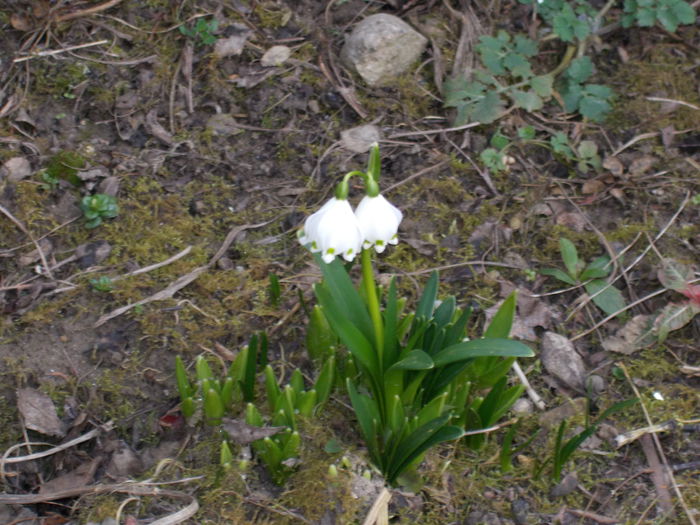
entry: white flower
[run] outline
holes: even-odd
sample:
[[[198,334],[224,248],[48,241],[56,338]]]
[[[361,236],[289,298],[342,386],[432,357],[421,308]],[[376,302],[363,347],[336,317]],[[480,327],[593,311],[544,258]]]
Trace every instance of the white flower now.
[[[363,241],[363,247],[366,249],[374,246],[377,253],[382,253],[385,249],[387,244],[398,244],[398,239],[397,235],[398,227],[403,217],[403,213],[380,194],[373,197],[365,196],[359,204],[355,212],[362,233]]]
[[[348,201],[343,199],[332,198],[319,210],[306,219],[303,230],[299,232],[299,240],[302,245],[309,247],[312,252],[321,252],[324,262],[329,263],[333,261],[336,255],[342,255],[345,260],[352,261],[360,251],[363,239],[357,219]]]

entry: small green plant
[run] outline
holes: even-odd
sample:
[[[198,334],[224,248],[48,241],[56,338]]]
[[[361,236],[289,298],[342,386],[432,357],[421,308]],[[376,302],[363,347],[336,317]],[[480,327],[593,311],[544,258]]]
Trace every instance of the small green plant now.
[[[83,197],[80,203],[80,208],[86,220],[85,226],[89,229],[95,228],[101,224],[104,219],[117,217],[119,210],[115,197],[110,195],[100,193]]]
[[[520,0],[520,3],[531,5],[536,4],[538,14],[552,29],[554,35],[564,42],[570,43],[583,41],[592,33],[594,20],[597,13],[588,0]]]
[[[623,27],[630,27],[635,24],[641,27],[649,27],[654,25],[658,22],[669,32],[675,33],[679,25],[695,24],[696,12],[693,6],[683,0],[625,0],[622,21]]]
[[[90,284],[94,290],[101,292],[111,292],[114,288],[114,284],[111,278],[103,275],[98,278],[90,279]]]
[[[194,417],[199,410],[208,424],[217,425],[221,423],[221,418],[227,413],[234,414],[235,406],[243,401],[253,401],[255,396],[255,379],[258,362],[262,366],[267,365],[267,338],[264,332],[251,337],[249,344],[243,347],[233,361],[223,377],[219,380],[215,377],[205,357],[200,355],[195,362],[196,379],[194,385],[190,382],[182,359],[177,355],[176,360],[176,379],[181,401],[181,412],[188,420]]]
[[[266,467],[275,483],[282,484],[297,466],[301,442],[298,425],[298,417],[308,418],[326,402],[330,396],[333,387],[335,366],[333,356],[324,363],[312,389],[306,391],[303,377],[299,369],[295,369],[288,384],[284,388],[280,388],[279,383],[270,365],[263,371],[268,408],[270,415],[269,424],[275,427],[283,427],[282,431],[253,442],[253,448]],[[245,418],[247,424],[257,427],[263,427],[265,422],[260,412],[254,404],[247,403]]]
[[[445,83],[445,106],[458,109],[453,125],[459,126],[471,121],[490,123],[501,117],[508,100],[517,108],[533,111],[543,108],[544,101],[551,97],[554,78],[551,74],[537,75],[533,72],[530,60],[538,53],[538,47],[536,42],[522,35],[511,36],[508,32],[501,30],[496,37],[482,35],[476,49],[486,70],[476,70],[472,79],[468,79],[463,76],[454,77]]]
[[[271,305],[276,308],[279,304],[280,299],[281,295],[281,289],[279,279],[277,275],[273,273],[269,273],[269,277],[268,294]]]
[[[75,152],[69,151],[61,151],[52,157],[49,161],[47,166],[44,171],[47,176],[41,175],[45,182],[50,183],[49,181],[61,179],[66,180],[75,186],[82,185],[82,180],[78,177],[77,173],[86,167],[87,163],[84,157]]]
[[[41,187],[46,191],[55,191],[59,185],[60,181],[57,177],[51,174],[46,170],[41,170],[40,177],[43,183]]]
[[[566,420],[562,421],[557,429],[552,456],[540,465],[534,476],[538,477],[544,467],[551,461],[552,465],[552,469],[550,477],[553,482],[559,482],[565,465],[570,460],[572,455],[582,444],[587,439],[594,434],[597,429],[602,422],[611,415],[637,403],[638,399],[631,399],[616,403],[601,413],[599,417],[593,422],[587,422],[584,429],[564,442],[564,437],[568,424]]]
[[[609,315],[624,309],[626,303],[620,291],[605,280],[612,270],[611,261],[608,256],[599,256],[587,265],[578,256],[576,248],[572,242],[565,238],[561,238],[559,243],[561,255],[566,271],[556,268],[541,269],[540,274],[551,276],[567,284],[574,286],[583,285],[586,291],[591,297],[594,304]]]
[[[193,27],[189,28],[184,25],[179,26],[179,30],[182,34],[196,42],[206,45],[212,45],[217,41],[218,37],[214,34],[218,27],[218,22],[215,18],[207,19],[202,17],[197,19],[197,20]]]
[[[597,122],[602,121],[612,108],[611,104],[613,96],[613,90],[607,86],[599,84],[585,83],[593,75],[594,69],[591,59],[587,55],[573,60],[558,80],[556,86],[563,99],[565,111],[572,113],[578,112],[583,116]]]

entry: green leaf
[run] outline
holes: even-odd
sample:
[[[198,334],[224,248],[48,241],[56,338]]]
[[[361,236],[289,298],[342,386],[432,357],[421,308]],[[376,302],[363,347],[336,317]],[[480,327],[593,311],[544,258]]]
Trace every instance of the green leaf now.
[[[523,79],[530,78],[533,74],[529,61],[521,55],[517,53],[510,53],[503,58],[503,65],[510,71],[513,76],[523,78]]]
[[[225,412],[224,407],[219,394],[214,388],[208,388],[204,394],[204,412],[209,424],[219,424]]]
[[[696,17],[696,10],[688,3],[684,1],[675,1],[671,3],[670,8],[677,20],[681,24],[694,24]]]
[[[443,424],[434,429],[429,423],[414,432],[411,436],[402,442],[401,449],[397,451],[396,457],[399,458],[392,466],[392,468],[388,474],[387,480],[391,483],[422,453],[436,445],[443,442],[458,439],[464,435],[464,430],[455,426],[442,426]],[[418,443],[409,440],[415,435],[420,438],[426,438],[423,440],[417,439]]]
[[[609,256],[600,256],[593,260],[580,275],[580,280],[583,281],[595,278],[604,278],[609,274],[612,269]]]
[[[569,240],[561,237],[559,242],[562,259],[569,275],[573,278],[577,278],[579,273],[579,259],[575,245]]]
[[[519,34],[514,37],[514,48],[516,52],[521,54],[527,57],[533,57],[537,55],[538,51],[538,46],[537,42],[523,35]]]
[[[324,275],[324,281],[321,286],[325,287],[329,292],[334,304],[343,312],[345,317],[356,327],[358,328],[367,339],[373,340],[374,336],[374,331],[367,307],[358,292],[344,267],[339,259],[335,259],[331,264],[327,264],[322,261],[319,254],[315,254],[318,263]]]
[[[321,404],[328,400],[334,384],[335,368],[335,357],[331,356],[323,365],[314,386],[317,393],[317,403]]]
[[[536,135],[536,129],[532,126],[525,126],[517,129],[517,133],[518,137],[523,140],[531,140],[535,139]],[[541,77],[536,77],[531,81],[531,85],[532,85],[536,92],[538,91],[534,84],[534,80]],[[537,93],[542,96],[548,96],[541,93]]]
[[[315,291],[319,302],[323,305],[326,316],[334,330],[341,340],[348,348],[357,361],[364,366],[372,377],[377,378],[379,374],[377,358],[376,353],[372,345],[359,329],[348,318],[345,311],[340,311],[330,296],[330,292],[324,286],[316,286]]]
[[[626,306],[626,302],[620,290],[609,284],[604,279],[596,279],[585,284],[585,288],[587,292],[592,298],[593,302],[602,310],[607,314],[611,315],[621,310]]]
[[[402,359],[390,367],[387,371],[398,370],[427,370],[434,367],[433,361],[427,353],[421,350],[412,350]]]
[[[433,271],[424,289],[415,312],[416,318],[415,316],[416,321],[431,318],[433,313],[439,282],[439,276],[437,271]]]
[[[566,71],[566,76],[577,83],[583,83],[593,74],[593,64],[590,58],[584,55],[584,56],[572,60]]]
[[[378,465],[382,465],[378,453],[376,441],[377,437],[375,429],[375,422],[380,420],[379,410],[376,404],[372,399],[365,395],[358,393],[355,386],[351,380],[346,379],[347,390],[361,430],[373,460]]]
[[[436,367],[442,367],[448,364],[471,359],[478,357],[485,356],[522,357],[532,357],[534,354],[532,350],[524,344],[514,340],[499,338],[485,338],[461,342],[445,348],[432,358]]]
[[[506,298],[492,319],[484,334],[484,338],[508,338],[511,330],[516,308],[517,300],[517,293],[514,291]]]
[[[185,367],[183,362],[180,356],[176,356],[176,367],[175,365],[176,373],[176,381],[181,400],[183,401],[187,398],[191,397],[195,393],[188,379]]]
[[[471,115],[474,120],[486,124],[491,123],[500,117],[504,110],[504,106],[503,102],[497,93],[493,91],[490,91],[479,101],[475,104],[471,110]]]
[[[535,111],[541,109],[543,106],[543,101],[535,92],[531,91],[512,90],[509,93],[514,102],[516,107],[524,109],[529,112]]]
[[[585,117],[597,122],[602,121],[612,108],[612,107],[607,100],[593,96],[588,96],[584,95],[579,102],[579,112]]]
[[[544,98],[548,98],[552,95],[553,89],[553,83],[554,79],[551,74],[547,74],[534,77],[530,81],[530,85],[536,94]],[[530,138],[534,138],[534,135]],[[534,127],[533,130],[534,133]]]
[[[204,356],[201,355],[197,357],[195,363],[195,367],[197,380],[208,379],[213,378],[213,374]]]
[[[333,349],[337,344],[337,337],[331,328],[326,318],[320,305],[315,305],[310,312],[306,335],[306,348],[310,358],[314,361],[323,361],[333,354]]]

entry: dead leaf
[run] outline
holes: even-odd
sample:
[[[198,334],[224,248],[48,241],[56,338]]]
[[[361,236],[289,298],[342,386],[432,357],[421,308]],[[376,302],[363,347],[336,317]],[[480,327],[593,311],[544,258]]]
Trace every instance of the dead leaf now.
[[[610,156],[605,158],[602,164],[603,167],[611,172],[614,176],[621,176],[624,171],[624,167],[621,161],[616,157]]]
[[[283,426],[271,427],[259,427],[248,424],[242,420],[224,418],[222,425],[223,427],[233,441],[241,445],[245,445],[264,438],[272,436],[287,428]]]
[[[362,125],[354,128],[341,131],[341,141],[344,148],[356,153],[363,153],[368,152],[372,144],[379,141],[380,137],[379,129],[373,125]]]
[[[33,27],[30,18],[24,15],[16,13],[13,13],[10,17],[10,23],[13,29],[20,31],[30,31]]]
[[[558,225],[564,226],[576,232],[583,232],[585,228],[586,224],[585,217],[581,213],[575,212],[563,212],[556,217],[555,222]]]
[[[30,252],[24,255],[20,256],[18,261],[21,266],[28,266],[40,260],[39,250],[35,249]],[[51,253],[53,249],[53,245],[48,238],[44,238],[37,241],[44,255],[47,256]]]
[[[73,470],[49,481],[41,485],[39,493],[42,494],[57,492],[79,488],[91,484],[96,470],[102,460],[102,457],[96,457]]]
[[[605,183],[597,179],[585,181],[582,187],[582,193],[587,195],[599,193],[605,189]]]
[[[637,315],[624,325],[616,334],[605,339],[602,343],[603,348],[607,351],[620,353],[629,355],[636,351],[652,344],[657,340],[654,330],[653,323],[653,316],[649,315]]]
[[[266,51],[261,58],[260,62],[262,66],[267,67],[279,66],[288,60],[291,55],[291,50],[288,46],[280,45],[275,45]]]
[[[241,54],[246,43],[252,32],[248,27],[242,24],[232,24],[223,31],[231,36],[220,38],[216,41],[214,48],[214,56],[218,58],[223,58]]]
[[[33,388],[22,388],[17,391],[17,404],[25,425],[28,429],[33,430],[46,435],[51,435],[59,437],[63,437],[65,434],[64,424],[58,418],[54,404],[49,396]]]
[[[583,360],[576,351],[572,342],[564,336],[551,332],[546,332],[542,339],[540,358],[546,370],[566,386],[575,390],[580,391],[584,390],[586,371]]]
[[[650,170],[657,161],[656,157],[649,155],[645,155],[635,159],[630,165],[628,170],[631,175],[636,176],[640,176],[644,174]]]
[[[151,134],[166,144],[170,146],[174,145],[174,140],[172,136],[157,120],[157,112],[154,108],[146,115],[145,124],[146,130]]]
[[[0,168],[0,178],[6,178],[12,182],[18,182],[31,175],[32,171],[29,161],[23,157],[14,157],[7,160]]]

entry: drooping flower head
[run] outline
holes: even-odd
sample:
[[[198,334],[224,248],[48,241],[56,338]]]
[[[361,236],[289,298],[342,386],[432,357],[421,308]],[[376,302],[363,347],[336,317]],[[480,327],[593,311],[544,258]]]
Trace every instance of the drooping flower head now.
[[[377,253],[382,253],[388,244],[396,245],[398,241],[397,231],[403,216],[402,212],[388,201],[380,194],[373,196],[366,195],[359,204],[355,212],[363,238],[363,248],[368,249],[373,247]]]
[[[321,252],[322,259],[327,263],[332,262],[336,256],[341,256],[347,261],[352,261],[361,249],[363,239],[360,230],[358,221],[347,199],[347,188],[343,193],[342,189],[336,192],[336,196],[327,201],[322,208],[307,218],[303,228],[297,235],[302,245],[307,246],[314,253]]]

